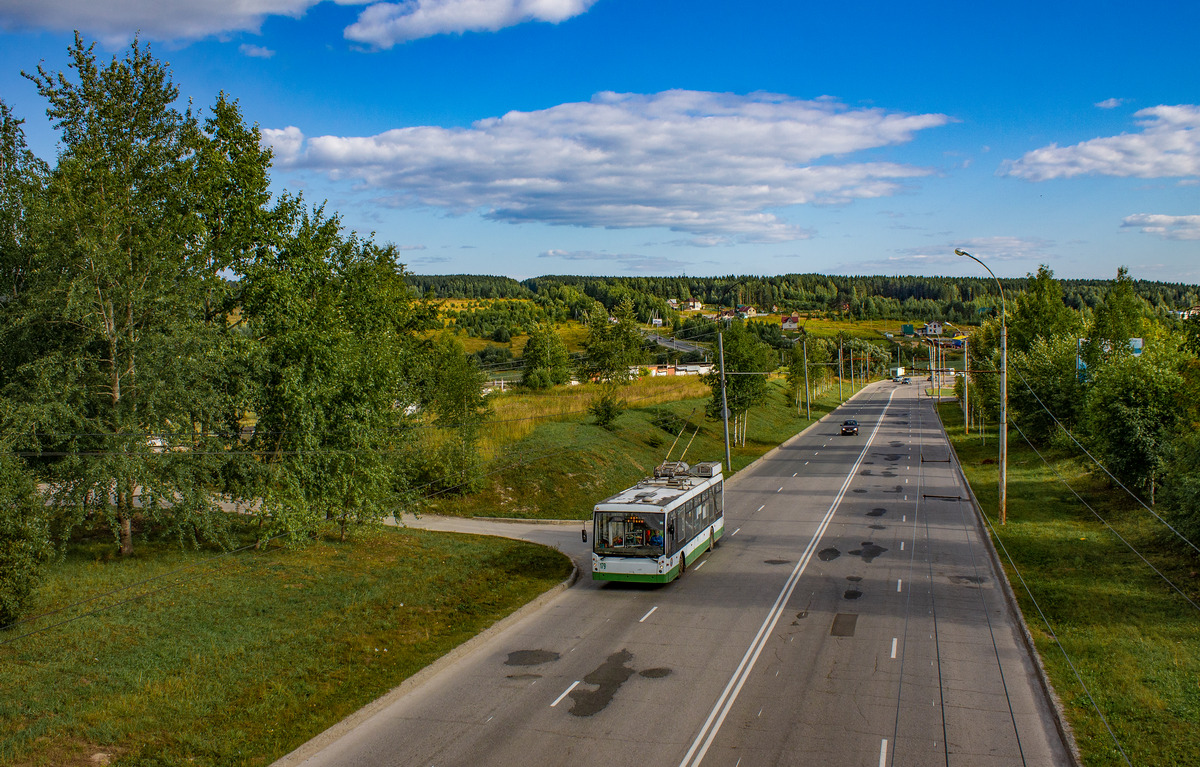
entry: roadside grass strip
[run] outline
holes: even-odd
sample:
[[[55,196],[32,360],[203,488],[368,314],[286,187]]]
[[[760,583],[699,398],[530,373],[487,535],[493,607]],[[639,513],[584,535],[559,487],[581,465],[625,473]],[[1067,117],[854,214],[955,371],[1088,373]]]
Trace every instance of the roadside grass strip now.
[[[1001,557],[1034,641],[1076,737],[1085,765],[1101,767],[1126,764],[1114,736],[1132,764],[1173,766],[1197,763],[1200,739],[1200,615],[1176,587],[1193,602],[1200,600],[1200,561],[1180,545],[1153,517],[1067,450],[1038,448],[1053,470],[1012,431],[1009,448],[1007,525],[1000,526],[996,517],[998,498],[997,434],[993,428],[982,445],[979,433],[964,436],[959,405],[953,401],[938,408],[966,475],[991,524],[993,537],[999,537],[1054,631],[1053,637],[1042,623],[1011,564]],[[1111,532],[1075,496],[1059,475],[1113,527]],[[1076,670],[1091,694],[1090,700],[1074,675]]]

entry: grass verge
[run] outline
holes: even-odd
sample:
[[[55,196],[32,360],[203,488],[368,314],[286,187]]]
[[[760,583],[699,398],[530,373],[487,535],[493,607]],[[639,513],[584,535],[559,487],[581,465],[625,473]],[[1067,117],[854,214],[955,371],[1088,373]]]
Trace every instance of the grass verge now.
[[[1195,602],[1200,603],[1200,563],[1168,539],[1169,531],[1121,491],[1062,450],[1039,448],[1047,464],[1027,445],[1009,441],[1007,525],[999,527],[995,514],[998,503],[997,437],[993,429],[983,446],[978,435],[963,436],[963,418],[957,403],[946,403],[939,409],[967,477],[992,525],[998,550],[1039,652],[1077,738],[1086,766],[1124,765],[1119,747],[1133,764],[1171,766],[1197,764],[1200,743],[1200,613],[1098,520],[1056,476],[1050,465],[1130,544]],[[1019,570],[1058,639],[1050,634],[1016,574]],[[1065,651],[1092,697],[1087,694],[1064,657]],[[1099,713],[1113,730],[1119,749]],[[1004,558],[1005,548],[1016,566]]]
[[[40,613],[146,579],[159,578],[132,593],[174,584],[156,593],[0,647],[0,763],[16,765],[95,765],[102,753],[120,765],[266,765],[392,688],[423,667],[568,576],[570,561],[551,549],[515,541],[400,529],[365,530],[346,544],[323,539],[299,549],[278,549],[213,558],[210,552],[181,551],[174,543],[145,542],[132,560],[111,559],[112,542],[76,545],[46,576],[37,596]],[[70,610],[0,633],[0,642],[73,616]],[[101,598],[78,611],[92,610],[133,596],[127,592]]]

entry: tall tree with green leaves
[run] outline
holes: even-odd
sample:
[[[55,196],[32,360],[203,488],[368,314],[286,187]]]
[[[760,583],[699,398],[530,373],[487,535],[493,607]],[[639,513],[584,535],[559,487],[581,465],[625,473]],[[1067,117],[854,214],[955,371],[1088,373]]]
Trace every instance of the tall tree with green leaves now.
[[[723,332],[725,375],[725,396],[730,413],[734,420],[734,441],[744,445],[746,436],[745,417],[750,408],[763,403],[768,393],[767,374],[778,366],[778,358],[775,351],[740,321],[731,323]],[[712,418],[722,418],[721,375],[718,368],[704,378],[712,390],[712,395],[706,408],[707,415]]]
[[[281,535],[295,541],[306,539],[323,520],[336,520],[344,537],[350,524],[372,524],[393,513],[406,480],[400,464],[411,420],[405,413],[420,400],[413,330],[428,328],[432,315],[413,299],[395,250],[342,234],[340,221],[318,209],[310,212],[298,208],[278,248],[263,249],[252,263],[246,263],[242,299],[242,320],[256,342],[247,374],[250,378],[248,407],[257,418],[252,438],[241,450],[253,459],[241,464],[239,495],[256,498],[264,537]]]
[[[523,370],[522,384],[533,389],[545,389],[551,386],[565,384],[570,380],[571,370],[570,356],[566,346],[552,324],[546,323],[538,323],[531,329],[522,354]]]
[[[102,66],[79,35],[68,52],[73,76],[39,67],[29,78],[49,103],[48,114],[62,134],[57,165],[48,176],[37,233],[36,265],[25,284],[21,318],[5,327],[6,334],[38,341],[27,345],[7,389],[18,398],[17,419],[38,436],[36,448],[65,454],[48,475],[55,500],[65,508],[89,510],[109,523],[124,555],[132,552],[134,516],[171,527],[182,539],[222,538],[223,516],[201,483],[202,464],[182,456],[179,450],[218,454],[224,443],[222,436],[195,432],[196,411],[205,407],[190,388],[199,365],[213,366],[214,338],[203,322],[201,297],[213,271],[195,252],[202,224],[189,205],[199,134],[195,116],[174,106],[179,94],[166,67],[135,39],[124,56]]]
[[[1064,293],[1061,283],[1054,279],[1053,272],[1047,265],[1040,265],[1036,274],[1027,275],[1026,290],[1014,297],[1007,321],[1010,351],[1024,351],[1030,349],[1038,338],[1051,338],[1058,335],[1077,337],[1083,331],[1081,317],[1063,302]]]
[[[1127,267],[1122,266],[1106,292],[1103,299],[1095,308],[1088,341],[1084,344],[1083,355],[1089,367],[1093,368],[1106,361],[1127,356],[1132,354],[1129,343],[1131,338],[1140,337],[1143,331],[1143,312],[1144,302],[1138,295],[1132,280],[1129,276]]]
[[[584,343],[585,356],[581,366],[583,376],[600,384],[600,391],[589,408],[601,426],[609,428],[624,408],[619,396],[619,389],[630,382],[635,374],[630,369],[642,361],[644,340],[638,329],[632,300],[626,296],[613,309],[612,320],[600,302],[594,305],[589,317],[587,338]]]
[[[1140,357],[1121,355],[1095,370],[1086,399],[1087,430],[1099,456],[1106,466],[1122,483],[1148,491],[1150,502],[1154,502],[1157,487],[1162,483],[1181,421],[1180,395],[1184,389],[1184,380],[1179,372],[1182,359],[1177,351],[1156,344]]]

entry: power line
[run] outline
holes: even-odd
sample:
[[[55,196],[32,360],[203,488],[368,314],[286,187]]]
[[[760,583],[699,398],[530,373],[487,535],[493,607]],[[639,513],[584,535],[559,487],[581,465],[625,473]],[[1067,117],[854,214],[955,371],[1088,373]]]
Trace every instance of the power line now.
[[[1018,424],[1014,421],[1012,425],[1042,461],[1046,467],[1050,469],[1068,490],[1122,542],[1161,578],[1177,592],[1196,610],[1200,612],[1200,606],[1164,574],[1160,571],[1095,510],[1067,481],[1055,467],[1044,457],[1025,433],[1020,428]]]
[[[1200,553],[1200,548],[1172,526],[1149,506],[1138,496],[1130,490],[1097,459],[1087,450],[1071,432],[1046,406],[1038,396],[1018,368],[1014,367],[1015,371],[1039,405],[1093,463],[1097,466],[1115,483],[1140,505],[1148,511],[1161,523],[1169,529],[1181,540],[1198,553]]]

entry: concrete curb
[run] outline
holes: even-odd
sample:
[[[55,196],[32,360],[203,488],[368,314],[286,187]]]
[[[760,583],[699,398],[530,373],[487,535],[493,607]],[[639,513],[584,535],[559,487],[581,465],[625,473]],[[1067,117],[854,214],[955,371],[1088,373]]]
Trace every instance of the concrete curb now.
[[[270,767],[293,767],[302,763],[400,699],[419,688],[431,679],[488,640],[539,610],[575,583],[579,577],[579,567],[573,563],[573,569],[568,578],[448,652],[403,681],[389,692],[369,703],[272,763]]]
[[[1039,683],[1051,705],[1056,729],[1067,748],[1073,767],[1083,767],[1082,758],[1072,729],[1066,719],[1064,707],[1056,691],[1052,685],[1007,575],[991,537],[979,502],[962,468],[961,462],[950,439],[935,402],[933,410],[940,426],[947,438],[947,442],[956,472],[967,490],[972,507],[975,512],[975,521],[982,539],[987,543],[986,547],[995,570],[999,573],[1006,604],[1017,620],[1023,640],[1036,668]]]

